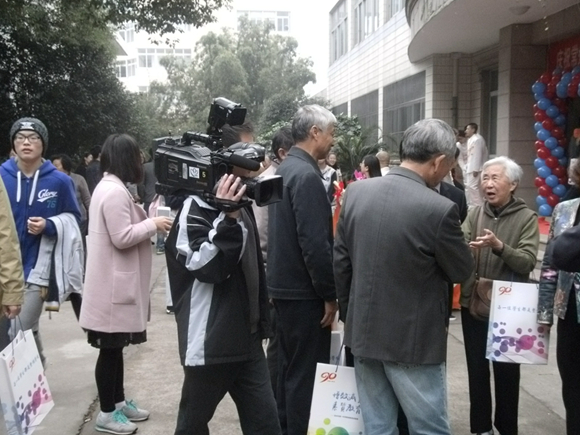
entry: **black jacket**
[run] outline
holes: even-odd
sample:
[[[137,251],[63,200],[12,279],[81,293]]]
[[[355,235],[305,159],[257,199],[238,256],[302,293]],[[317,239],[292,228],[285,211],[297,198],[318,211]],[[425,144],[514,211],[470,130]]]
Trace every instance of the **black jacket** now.
[[[170,287],[177,322],[179,351],[182,366],[195,366],[244,361],[251,358],[253,341],[250,320],[250,300],[242,263],[242,253],[247,247],[246,237],[250,234],[242,221],[227,217],[194,195],[185,201],[168,236],[165,249]],[[257,291],[259,316],[257,332],[262,339],[272,336],[269,317],[269,309],[261,251],[256,248],[259,287]],[[258,233],[250,209],[249,213],[254,230],[255,246],[259,247]]]
[[[291,148],[286,159],[281,164],[275,173],[283,177],[283,200],[269,206],[268,253],[268,262],[267,279],[269,296],[276,299],[303,300],[322,299],[326,301],[336,300],[336,295],[332,265],[332,246],[333,242],[331,209],[326,190],[323,185],[321,173],[314,158],[305,151],[295,146]]]

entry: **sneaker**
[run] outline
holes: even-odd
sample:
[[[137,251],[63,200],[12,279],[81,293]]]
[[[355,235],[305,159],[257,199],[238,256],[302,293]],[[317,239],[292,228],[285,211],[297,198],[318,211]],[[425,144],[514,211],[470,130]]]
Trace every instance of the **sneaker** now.
[[[455,315],[450,315],[449,320],[451,321],[455,321],[457,319]]]
[[[136,425],[128,420],[124,413],[120,410],[117,410],[112,413],[105,414],[102,412],[99,413],[96,419],[95,429],[96,431],[109,433],[117,435],[121,435],[134,434],[138,429]]]
[[[141,409],[137,407],[134,401],[130,400],[131,401],[126,401],[126,404],[121,410],[128,420],[132,422],[138,422],[147,420],[150,416],[150,412],[146,410]]]
[[[156,254],[159,255],[164,255],[165,251],[165,249],[156,249]]]
[[[166,306],[166,313],[169,314],[174,314],[174,310],[173,306]]]

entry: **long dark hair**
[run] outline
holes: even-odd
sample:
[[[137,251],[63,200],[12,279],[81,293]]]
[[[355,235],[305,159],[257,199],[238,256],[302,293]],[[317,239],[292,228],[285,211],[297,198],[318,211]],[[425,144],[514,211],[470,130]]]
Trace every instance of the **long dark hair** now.
[[[363,162],[363,163],[369,170],[369,178],[378,177],[382,176],[380,165],[378,158],[374,155],[371,154],[364,157]]]
[[[127,134],[111,134],[105,141],[103,145],[100,160],[100,165],[101,173],[107,172],[116,176],[125,183],[141,183],[143,176],[143,171],[140,150],[135,139],[131,136]]]

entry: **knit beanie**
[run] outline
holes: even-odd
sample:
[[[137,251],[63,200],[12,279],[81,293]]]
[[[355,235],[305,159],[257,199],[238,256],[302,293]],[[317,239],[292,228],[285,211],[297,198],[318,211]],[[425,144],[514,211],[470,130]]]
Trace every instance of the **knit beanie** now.
[[[14,136],[20,131],[27,130],[36,132],[41,138],[43,145],[43,155],[44,155],[48,146],[48,132],[46,126],[39,120],[35,118],[21,118],[13,124],[10,130],[10,142],[12,146],[12,149],[14,149]]]

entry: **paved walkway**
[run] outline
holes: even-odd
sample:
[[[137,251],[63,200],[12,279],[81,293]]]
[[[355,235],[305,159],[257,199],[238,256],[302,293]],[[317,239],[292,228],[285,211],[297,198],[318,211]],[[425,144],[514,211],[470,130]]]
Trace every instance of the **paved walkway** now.
[[[173,435],[182,380],[182,371],[178,357],[174,316],[165,314],[165,269],[163,256],[154,256],[152,276],[152,319],[148,329],[148,343],[127,348],[125,369],[127,397],[135,399],[143,407],[153,412],[150,420],[139,424],[139,435]],[[55,407],[35,433],[42,435],[97,435],[93,428],[95,414],[98,410],[97,394],[93,375],[97,351],[88,345],[69,304],[65,304],[60,313],[52,314],[52,321],[45,312],[41,321],[41,329],[48,359],[47,375],[55,401]],[[527,435],[565,435],[564,411],[560,390],[561,386],[555,359],[555,336],[549,349],[551,353],[549,366],[523,366],[520,401],[520,433]],[[449,410],[453,434],[469,434],[468,414],[469,406],[466,369],[459,315],[457,320],[451,323],[448,348]],[[227,396],[219,407],[211,423],[211,435],[241,435],[236,411],[232,401]],[[5,434],[3,424],[0,428],[0,434]]]

